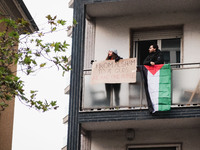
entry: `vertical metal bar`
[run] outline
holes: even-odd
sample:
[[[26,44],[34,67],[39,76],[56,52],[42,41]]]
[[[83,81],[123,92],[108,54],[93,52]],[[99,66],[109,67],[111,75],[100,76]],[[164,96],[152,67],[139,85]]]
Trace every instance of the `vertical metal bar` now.
[[[141,81],[140,84],[140,110],[142,106],[143,92],[143,82],[141,72],[140,75],[141,80],[139,81]]]
[[[83,65],[84,53],[84,23],[85,19],[84,14],[85,10],[85,6],[82,0],[77,0],[75,1],[74,2],[74,19],[79,23],[73,28],[72,41],[71,66],[72,68],[70,82],[70,88],[69,109],[69,117],[68,128],[67,149],[70,150],[79,150],[80,148],[80,133],[81,125],[79,122],[79,113],[81,96],[82,86]]]

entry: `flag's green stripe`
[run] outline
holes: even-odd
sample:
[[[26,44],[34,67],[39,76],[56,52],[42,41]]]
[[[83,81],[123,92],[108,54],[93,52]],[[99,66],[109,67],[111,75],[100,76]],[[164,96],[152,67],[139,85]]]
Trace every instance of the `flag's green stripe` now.
[[[159,109],[158,107],[159,111],[161,111],[170,110],[171,106],[171,66],[169,64],[165,64],[160,70],[160,74],[159,89],[159,100],[158,98],[159,104]]]

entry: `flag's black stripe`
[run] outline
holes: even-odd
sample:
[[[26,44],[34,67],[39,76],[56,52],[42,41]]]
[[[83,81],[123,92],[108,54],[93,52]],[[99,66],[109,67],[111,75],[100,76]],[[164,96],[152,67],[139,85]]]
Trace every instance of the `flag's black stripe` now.
[[[142,65],[140,66],[139,67],[143,80],[144,80],[144,85],[146,96],[148,107],[150,113],[154,112],[153,106],[152,103],[149,92],[148,88],[147,77],[147,73],[148,71],[145,66]]]

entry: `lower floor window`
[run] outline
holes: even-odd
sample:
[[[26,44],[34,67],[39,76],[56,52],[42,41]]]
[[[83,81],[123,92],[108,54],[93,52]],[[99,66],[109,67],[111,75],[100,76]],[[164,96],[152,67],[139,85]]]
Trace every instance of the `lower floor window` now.
[[[127,150],[181,150],[181,144],[160,144],[156,145],[138,145],[128,146]]]
[[[153,148],[131,148],[127,150],[176,150],[176,147],[165,147],[163,148],[159,147],[161,148],[155,147]]]

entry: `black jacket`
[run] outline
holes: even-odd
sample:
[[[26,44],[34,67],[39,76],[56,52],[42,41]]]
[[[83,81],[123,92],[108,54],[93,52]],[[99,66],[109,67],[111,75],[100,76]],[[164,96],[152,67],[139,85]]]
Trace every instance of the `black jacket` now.
[[[161,51],[160,50],[156,50],[156,52],[153,52],[148,55],[145,59],[143,63],[143,65],[150,65],[150,62],[154,62],[156,64],[164,64],[164,59]]]

